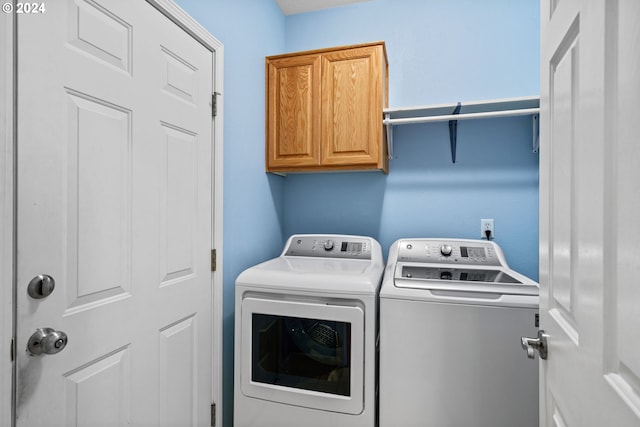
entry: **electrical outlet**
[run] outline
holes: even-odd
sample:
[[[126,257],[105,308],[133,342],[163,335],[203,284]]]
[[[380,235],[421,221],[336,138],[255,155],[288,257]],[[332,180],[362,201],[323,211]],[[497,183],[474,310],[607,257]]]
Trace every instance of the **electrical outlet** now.
[[[492,219],[481,219],[481,238],[487,239],[486,231],[488,230],[492,233],[490,235],[491,239],[495,239],[494,220]]]

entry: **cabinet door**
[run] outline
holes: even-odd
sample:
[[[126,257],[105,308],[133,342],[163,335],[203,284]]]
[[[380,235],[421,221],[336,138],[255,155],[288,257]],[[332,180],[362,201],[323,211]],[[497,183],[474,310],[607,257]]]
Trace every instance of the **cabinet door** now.
[[[266,125],[267,139],[267,170],[296,167],[317,166],[320,162],[320,91],[321,87],[320,74],[320,56],[316,54],[272,59],[267,61],[267,121]]]
[[[360,164],[365,168],[375,165],[379,168],[383,168],[382,110],[386,84],[386,68],[382,46],[378,45],[324,53],[322,67],[322,151],[321,164],[334,166],[343,165],[354,165],[356,170]]]

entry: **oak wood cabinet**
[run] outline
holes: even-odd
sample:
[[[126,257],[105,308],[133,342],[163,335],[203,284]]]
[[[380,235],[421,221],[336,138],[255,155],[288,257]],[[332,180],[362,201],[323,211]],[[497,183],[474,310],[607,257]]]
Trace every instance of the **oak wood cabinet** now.
[[[384,42],[372,43],[266,57],[266,171],[271,172],[298,172],[356,170],[380,170],[388,173],[388,156],[382,120],[384,108],[388,106],[388,65]]]

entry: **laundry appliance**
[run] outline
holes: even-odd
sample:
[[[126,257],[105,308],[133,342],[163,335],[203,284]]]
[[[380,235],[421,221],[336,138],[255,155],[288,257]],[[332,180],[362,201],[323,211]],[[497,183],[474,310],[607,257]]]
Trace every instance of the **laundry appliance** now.
[[[538,427],[538,363],[529,359],[521,347],[521,336],[536,336],[538,321],[538,286],[536,282],[510,269],[500,247],[494,242],[483,240],[437,239],[400,239],[391,246],[380,295],[380,398],[379,405],[380,427],[448,426],[453,427]]]
[[[353,427],[374,427],[376,422],[376,383],[377,299],[385,265],[379,243],[370,237],[339,235],[292,235],[280,256],[245,270],[237,277],[235,292],[235,313],[234,426],[239,427],[323,427],[330,426]]]

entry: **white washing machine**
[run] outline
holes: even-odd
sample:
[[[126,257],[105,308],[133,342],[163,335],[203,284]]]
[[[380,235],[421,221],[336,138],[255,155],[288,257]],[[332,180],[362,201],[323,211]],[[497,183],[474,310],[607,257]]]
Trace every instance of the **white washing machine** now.
[[[529,359],[521,347],[521,336],[536,336],[539,298],[537,283],[510,269],[499,246],[486,240],[400,239],[391,246],[380,295],[380,427],[422,427],[427,426],[450,427],[538,427],[538,362]]]
[[[234,426],[239,427],[324,427],[328,426],[355,427],[374,427],[376,422],[376,372],[377,298],[384,268],[381,249],[378,242],[369,237],[337,235],[294,235],[289,238],[281,256],[245,270],[236,280],[234,398]]]

